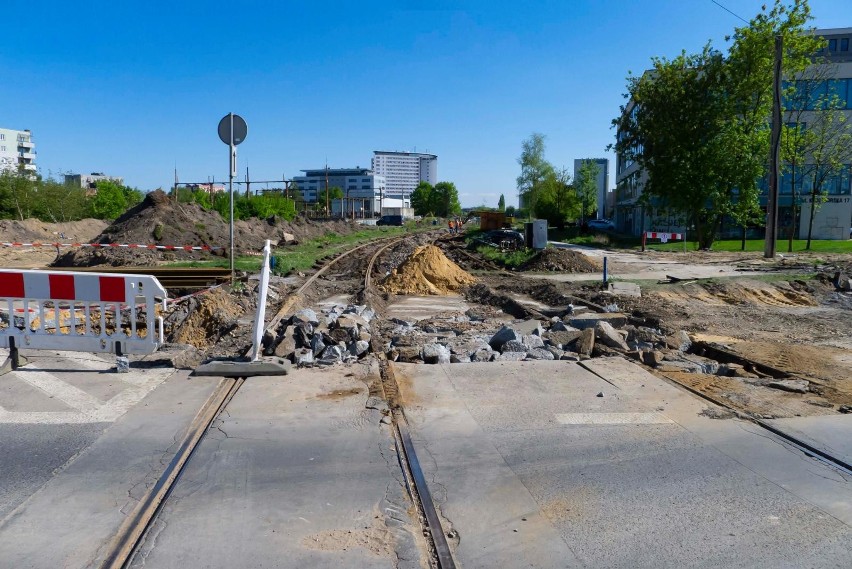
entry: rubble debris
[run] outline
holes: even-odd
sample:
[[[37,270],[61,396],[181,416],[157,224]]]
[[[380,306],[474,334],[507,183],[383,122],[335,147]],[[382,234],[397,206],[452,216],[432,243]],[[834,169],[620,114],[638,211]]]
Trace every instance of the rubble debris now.
[[[393,270],[381,285],[384,290],[393,294],[410,294],[445,295],[458,292],[465,286],[475,283],[476,279],[447,258],[439,248],[432,245],[424,245],[416,249],[400,266]]]
[[[786,379],[784,380],[780,380],[769,382],[766,386],[773,388],[796,393],[808,393],[810,382],[806,380]]]
[[[623,328],[627,323],[627,319],[626,315],[619,313],[592,313],[588,314],[574,316],[574,315],[567,316],[563,319],[567,324],[576,329],[582,330],[588,328],[594,328],[598,322],[605,321],[615,328]]]
[[[595,333],[593,328],[586,328],[581,333],[576,342],[576,349],[579,354],[587,356],[591,356],[595,346]]]
[[[546,248],[534,255],[519,268],[523,271],[536,272],[594,273],[602,271],[602,264],[597,260],[577,251],[565,248]]]
[[[238,318],[245,312],[243,307],[238,304],[230,294],[220,288],[194,298],[189,299],[186,307],[176,317],[179,324],[174,330],[172,339],[174,343],[193,345],[197,348],[206,348],[214,344],[224,335],[236,327]]]

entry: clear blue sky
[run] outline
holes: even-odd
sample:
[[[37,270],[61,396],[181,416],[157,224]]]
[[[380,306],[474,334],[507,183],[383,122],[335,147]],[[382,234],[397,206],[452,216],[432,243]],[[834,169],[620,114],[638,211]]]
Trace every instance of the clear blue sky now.
[[[427,150],[439,156],[439,179],[456,182],[463,205],[495,204],[502,192],[509,204],[515,203],[521,141],[535,131],[547,135],[547,159],[573,170],[574,158],[609,156],[604,149],[614,136],[609,123],[619,110],[627,72],[645,70],[651,56],[698,50],[709,39],[722,49],[725,35],[741,22],[709,0],[635,0],[535,2],[421,2],[358,3],[173,1],[169,2],[72,2],[43,1],[7,22],[0,44],[0,127],[33,130],[41,173],[104,171],[144,190],[171,185],[176,164],[181,181],[227,180],[227,149],[216,137],[217,121],[231,110],[247,119],[250,134],[239,148],[240,176],[249,165],[252,180],[290,178],[304,168],[369,166],[373,150]],[[852,0],[810,0],[817,27],[852,27]],[[759,11],[761,0],[718,0],[746,20]]]

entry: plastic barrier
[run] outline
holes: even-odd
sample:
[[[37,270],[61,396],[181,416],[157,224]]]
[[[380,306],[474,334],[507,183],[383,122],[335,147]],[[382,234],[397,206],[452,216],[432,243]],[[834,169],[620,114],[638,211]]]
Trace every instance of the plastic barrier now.
[[[29,270],[0,270],[0,347],[8,348],[16,353],[18,348],[63,350],[87,352],[109,352],[117,354],[153,354],[164,342],[162,317],[158,315],[158,308],[165,309],[166,291],[154,276],[146,275],[33,271]]]
[[[686,236],[684,233],[658,232],[646,231],[642,237],[642,251],[645,251],[646,243],[646,239],[660,239],[661,243],[666,243],[671,240],[683,240],[684,248],[684,252],[686,249]]]

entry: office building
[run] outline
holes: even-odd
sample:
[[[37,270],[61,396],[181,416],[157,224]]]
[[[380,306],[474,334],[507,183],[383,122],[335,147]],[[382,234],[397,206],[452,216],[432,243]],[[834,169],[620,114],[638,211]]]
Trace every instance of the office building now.
[[[16,171],[23,170],[34,174],[36,171],[36,163],[35,165],[36,153],[32,139],[32,135],[30,130],[17,130],[0,128],[0,171]]]
[[[94,194],[97,190],[97,183],[103,181],[109,181],[114,182],[119,185],[123,185],[123,177],[109,176],[101,172],[93,172],[87,175],[83,174],[66,174],[64,177],[66,185],[78,186],[87,190],[87,194]]]
[[[420,182],[424,181],[435,186],[437,182],[437,155],[412,152],[382,151],[375,151],[372,160],[372,169],[376,175],[381,176],[385,179],[386,191],[388,197],[395,199],[409,200],[411,194]]]
[[[581,167],[585,161],[589,160],[595,163],[598,168],[598,174],[596,178],[597,194],[597,219],[602,219],[607,218],[609,213],[606,209],[607,203],[607,196],[609,192],[609,160],[606,158],[589,158],[585,159],[574,159],[574,180],[577,182]]]
[[[379,214],[383,200],[387,197],[384,177],[376,174],[369,169],[358,167],[354,168],[327,168],[303,170],[304,175],[292,178],[306,203],[315,203],[326,187],[331,188],[337,187],[342,190],[346,203],[347,211],[354,211],[357,217],[372,217]]]
[[[852,27],[815,30],[826,42],[825,47],[818,55],[825,59],[825,63],[812,65],[797,81],[796,88],[807,88],[807,99],[815,103],[828,94],[836,96],[841,111],[846,115],[848,128],[852,127]],[[615,222],[618,232],[639,236],[644,231],[684,231],[685,222],[678,213],[669,211],[659,202],[648,207],[638,204],[648,174],[641,170],[636,163],[619,154],[616,161]],[[815,211],[812,238],[817,239],[848,239],[852,218],[852,164],[846,162],[839,172],[826,179],[821,188],[827,200]],[[794,223],[793,185],[792,174],[786,164],[782,164],[778,200],[778,238],[782,239],[789,235]],[[807,238],[811,205],[812,176],[797,176],[795,185],[798,214],[795,220],[796,238]],[[820,105],[809,104],[797,124],[812,126],[819,119]],[[741,229],[728,222],[722,226],[721,237],[737,237]],[[760,205],[766,210],[768,198],[768,184],[764,178],[761,182]],[[782,111],[782,121],[791,124],[790,103],[785,100],[785,107]],[[637,113],[637,107],[631,99],[625,108],[625,113]],[[802,173],[808,172],[810,167],[807,156],[798,170]],[[823,76],[818,80],[807,80],[809,76]],[[633,152],[641,153],[641,147]]]

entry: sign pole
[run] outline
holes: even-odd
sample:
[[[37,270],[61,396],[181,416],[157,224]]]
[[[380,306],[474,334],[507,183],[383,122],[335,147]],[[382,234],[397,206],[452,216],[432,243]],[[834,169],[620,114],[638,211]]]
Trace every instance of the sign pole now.
[[[230,158],[229,183],[230,203],[229,227],[230,249],[230,263],[231,281],[233,282],[235,271],[235,262],[234,255],[235,251],[234,240],[234,204],[233,181],[236,171],[236,148],[233,142],[233,137],[232,135],[229,142]],[[229,113],[230,128],[230,132],[233,133],[233,113]]]

